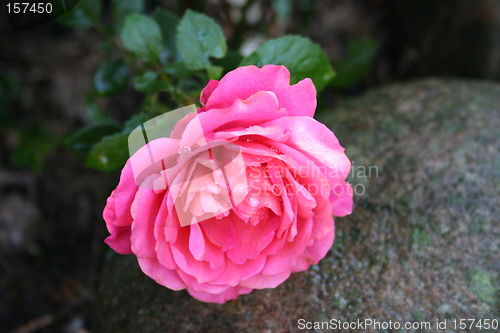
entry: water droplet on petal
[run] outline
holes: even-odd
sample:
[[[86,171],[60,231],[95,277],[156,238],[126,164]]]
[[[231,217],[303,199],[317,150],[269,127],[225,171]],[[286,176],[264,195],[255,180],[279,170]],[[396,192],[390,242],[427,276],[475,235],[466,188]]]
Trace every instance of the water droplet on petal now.
[[[258,199],[252,197],[252,198],[249,199],[248,202],[251,207],[256,208],[259,204],[260,203]]]
[[[179,154],[183,154],[191,152],[191,148],[187,146],[183,146],[185,147],[181,147],[180,151],[179,149]]]
[[[207,186],[207,190],[211,193],[215,194],[219,194],[221,190],[220,187],[214,184],[210,184],[208,185]]]

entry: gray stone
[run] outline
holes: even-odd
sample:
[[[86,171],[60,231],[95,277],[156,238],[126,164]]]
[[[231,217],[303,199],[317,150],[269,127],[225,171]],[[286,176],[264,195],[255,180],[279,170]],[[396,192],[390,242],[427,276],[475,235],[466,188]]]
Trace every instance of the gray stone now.
[[[345,104],[340,108],[318,118],[330,125],[345,147],[354,165],[351,181],[362,195],[357,196],[353,215],[336,220],[336,243],[326,258],[306,272],[295,274],[280,287],[270,290],[259,290],[223,305],[205,304],[192,299],[185,291],[173,292],[156,284],[140,272],[134,257],[114,255],[107,264],[102,277],[94,319],[96,332],[234,331],[296,331],[299,319],[322,322],[332,319],[351,320],[373,318],[382,321],[428,321],[435,325],[436,319],[471,318],[498,318],[499,313],[500,225],[500,138],[500,86],[489,83],[447,80],[425,80],[380,89]]]

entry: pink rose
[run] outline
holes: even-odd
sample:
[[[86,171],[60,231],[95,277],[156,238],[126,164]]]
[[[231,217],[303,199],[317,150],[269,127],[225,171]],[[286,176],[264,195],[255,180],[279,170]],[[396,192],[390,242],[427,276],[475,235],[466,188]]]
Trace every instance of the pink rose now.
[[[201,108],[180,120],[168,138],[153,139],[133,155],[122,170],[119,184],[108,199],[103,214],[110,235],[105,242],[120,254],[136,254],[142,271],[160,284],[174,290],[186,289],[194,298],[206,302],[223,303],[255,289],[273,288],[281,284],[294,272],[304,271],[321,260],[332,246],[334,237],[334,216],[345,216],[352,211],[352,189],[345,180],[350,170],[350,163],[336,137],[326,126],[313,119],[316,106],[316,91],[311,79],[305,79],[294,85],[289,84],[290,74],[285,66],[267,65],[261,68],[254,66],[240,67],[224,76],[220,81],[211,80],[201,94]]]

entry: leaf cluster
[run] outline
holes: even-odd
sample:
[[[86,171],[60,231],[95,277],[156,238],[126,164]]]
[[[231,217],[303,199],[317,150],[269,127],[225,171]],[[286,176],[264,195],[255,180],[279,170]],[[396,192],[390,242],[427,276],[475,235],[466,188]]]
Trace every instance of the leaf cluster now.
[[[172,109],[196,103],[201,90],[209,79],[217,79],[237,66],[276,64],[284,65],[290,70],[292,83],[311,77],[319,92],[331,82],[337,87],[354,83],[348,74],[353,71],[358,81],[368,67],[366,58],[373,59],[365,54],[359,54],[358,47],[352,47],[353,56],[338,64],[342,75],[338,81],[332,81],[335,75],[332,64],[319,45],[304,37],[291,35],[270,39],[245,58],[237,50],[229,48],[222,27],[209,16],[187,9],[182,16],[159,7],[147,12],[145,0],[111,0],[110,15],[104,15],[101,0],[80,1],[76,7],[60,19],[62,24],[77,29],[94,29],[103,36],[102,49],[106,59],[96,70],[92,87],[87,94],[87,109],[91,123],[70,137],[66,143],[86,160],[87,166],[104,171],[109,171],[121,168],[128,157],[127,138],[133,129],[149,119]],[[108,99],[133,89],[143,95],[143,102],[137,113],[124,123],[120,124],[106,115],[99,107],[101,99]],[[108,18],[105,25],[103,16]]]

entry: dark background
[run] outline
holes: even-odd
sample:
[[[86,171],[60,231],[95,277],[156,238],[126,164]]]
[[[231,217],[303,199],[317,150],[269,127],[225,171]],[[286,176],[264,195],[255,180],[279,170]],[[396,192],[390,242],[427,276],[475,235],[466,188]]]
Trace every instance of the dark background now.
[[[82,161],[63,144],[66,136],[90,121],[85,105],[85,95],[96,69],[103,60],[100,50],[101,37],[93,30],[73,30],[52,22],[13,33],[3,7],[0,13],[0,326],[0,332],[90,332],[92,326],[90,315],[104,259],[109,250],[102,242],[107,233],[101,215],[106,198],[117,183],[119,172],[103,173],[87,169]],[[280,1],[289,5],[288,15],[280,16],[265,2],[253,1],[259,8],[255,22],[251,21],[240,34],[230,16],[231,5],[224,1],[148,1],[148,9],[161,5],[181,14],[187,8],[207,13],[221,24],[230,44],[239,44],[242,38],[259,40],[263,25],[268,38],[291,33],[308,36],[325,50],[330,60],[335,61],[346,56],[348,42],[362,38],[370,38],[378,43],[378,51],[372,66],[359,82],[341,89],[329,86],[319,98],[324,113],[341,101],[382,85],[424,77],[445,76],[498,81],[500,77],[500,0],[420,0],[333,0],[301,1]],[[101,103],[101,107],[118,120],[122,120],[133,114],[141,102],[142,96],[129,87],[126,91]],[[109,9],[109,1],[104,1],[105,19]]]

